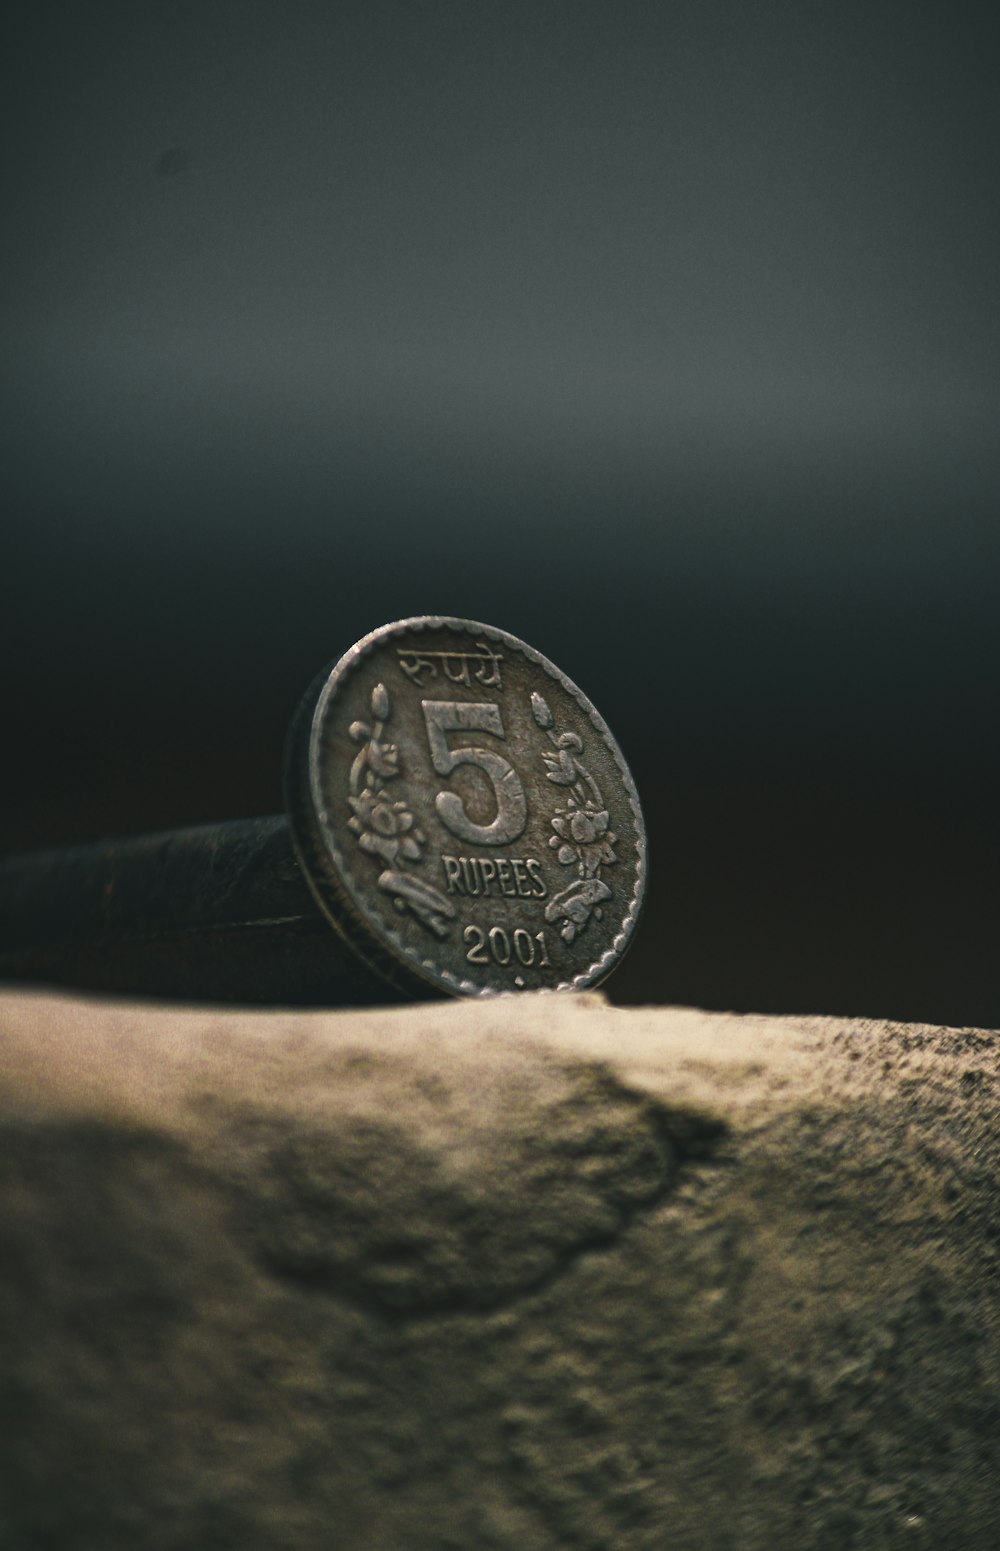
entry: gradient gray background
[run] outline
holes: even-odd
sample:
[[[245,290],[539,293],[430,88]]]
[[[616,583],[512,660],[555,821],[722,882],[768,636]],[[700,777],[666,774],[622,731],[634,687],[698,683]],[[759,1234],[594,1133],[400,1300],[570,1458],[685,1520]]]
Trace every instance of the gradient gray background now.
[[[408,613],[445,610],[522,633],[581,683],[618,732],[647,802],[655,858],[650,916],[617,993],[710,1005],[1000,1023],[998,343],[997,29],[994,6],[830,3],[235,4],[16,6],[4,43],[3,593],[5,742],[0,843],[15,846],[277,809],[283,727],[314,671],[374,624]]]

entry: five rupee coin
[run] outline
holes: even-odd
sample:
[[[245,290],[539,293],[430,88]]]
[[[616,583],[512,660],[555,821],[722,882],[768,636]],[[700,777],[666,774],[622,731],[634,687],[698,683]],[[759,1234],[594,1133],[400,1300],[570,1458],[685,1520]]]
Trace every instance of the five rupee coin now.
[[[605,722],[581,691],[543,655],[507,632],[462,619],[426,615],[393,623],[373,631],[318,677],[304,700],[290,730],[286,764],[286,799],[295,850],[316,900],[337,930],[368,965],[402,989],[475,995],[507,991],[593,987],[612,971],[628,947],[641,908],[646,876],[646,838],[638,797],[627,765]]]

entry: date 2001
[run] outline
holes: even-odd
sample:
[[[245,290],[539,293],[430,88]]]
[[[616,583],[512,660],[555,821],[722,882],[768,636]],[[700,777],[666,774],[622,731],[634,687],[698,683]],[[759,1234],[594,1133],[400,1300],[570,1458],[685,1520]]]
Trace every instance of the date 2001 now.
[[[532,935],[523,928],[516,928],[511,935],[501,926],[494,926],[485,931],[475,925],[467,925],[464,930],[464,940],[469,945],[465,957],[470,963],[482,965],[489,964],[491,960],[501,967],[511,965],[515,960],[525,967],[547,967],[550,963],[547,953],[544,932],[540,931]]]

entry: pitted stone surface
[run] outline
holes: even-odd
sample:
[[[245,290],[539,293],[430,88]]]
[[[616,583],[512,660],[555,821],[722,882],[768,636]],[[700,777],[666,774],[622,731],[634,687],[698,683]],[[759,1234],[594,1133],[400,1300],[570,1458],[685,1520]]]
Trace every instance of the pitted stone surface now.
[[[220,1122],[218,1154],[221,1179],[235,1184],[240,1206],[236,1221],[259,1262],[274,1272],[375,1312],[401,1316],[499,1307],[543,1283],[587,1248],[610,1244],[636,1211],[663,1196],[674,1177],[678,1149],[655,1103],[623,1088],[598,1067],[549,1057],[541,1050],[480,1049],[476,1070],[463,1085],[422,1067],[419,1059],[347,1057],[336,1074],[337,1120],[290,1126],[284,1114],[245,1112]]]
[[[835,1020],[743,1018],[673,1009],[616,1011],[595,995],[433,1005],[361,1014],[228,1014],[34,996],[0,997],[0,1545],[119,1548],[546,1548],[994,1547],[1000,1512],[1000,1347],[997,1313],[1000,1143],[996,1034]]]

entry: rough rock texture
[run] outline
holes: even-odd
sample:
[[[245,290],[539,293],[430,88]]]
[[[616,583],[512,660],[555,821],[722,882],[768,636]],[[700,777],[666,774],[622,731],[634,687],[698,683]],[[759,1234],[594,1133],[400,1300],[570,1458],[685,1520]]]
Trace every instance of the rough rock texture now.
[[[994,1034],[820,1019],[759,1019],[674,1010],[612,1010],[598,996],[442,1004],[360,1014],[235,1014],[22,996],[0,998],[0,1545],[9,1548],[421,1551],[557,1548],[994,1548],[1000,1537],[1000,1123]]]

